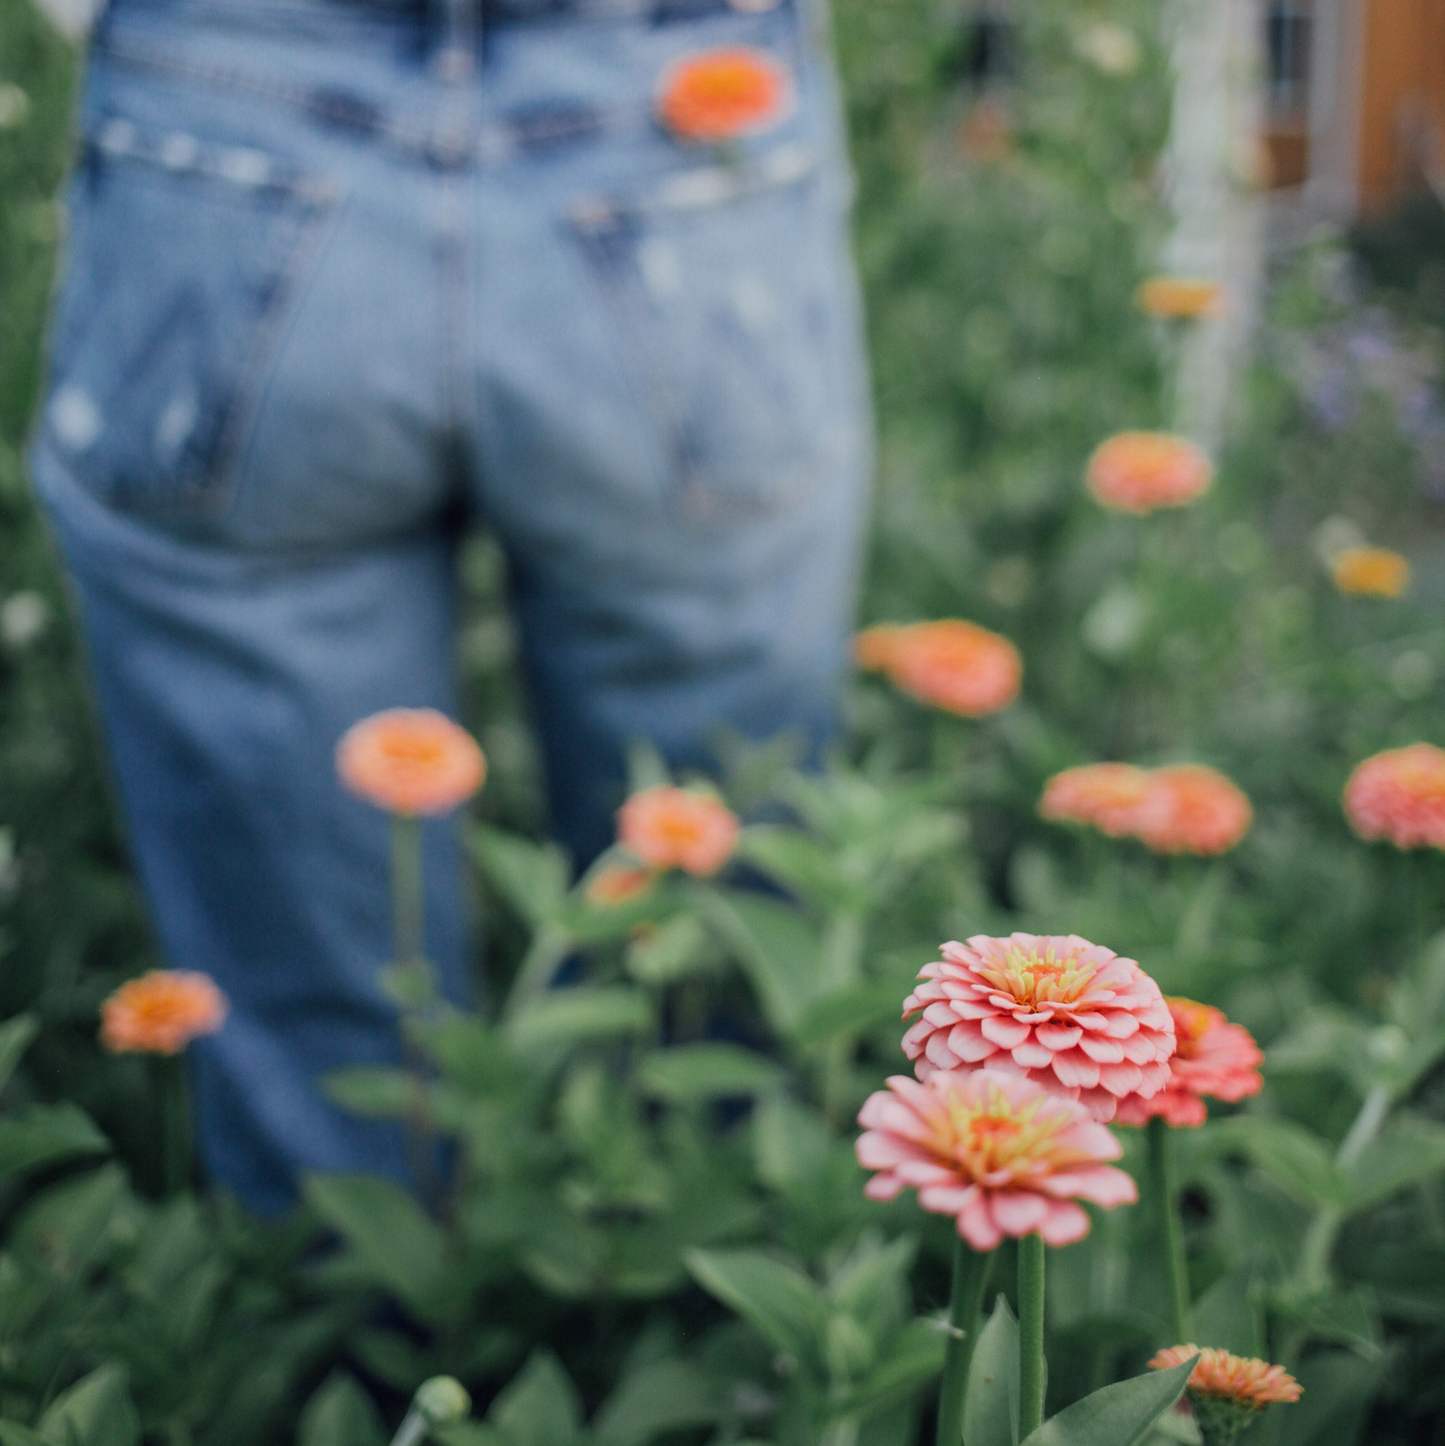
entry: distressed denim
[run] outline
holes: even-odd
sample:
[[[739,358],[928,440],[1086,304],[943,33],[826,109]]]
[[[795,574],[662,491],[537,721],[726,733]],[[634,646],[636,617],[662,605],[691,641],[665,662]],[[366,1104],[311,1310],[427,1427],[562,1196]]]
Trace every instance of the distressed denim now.
[[[170,963],[211,973],[233,1001],[228,1024],[193,1051],[203,1161],[213,1179],[265,1212],[293,1199],[297,1171],[363,1169],[407,1177],[398,1130],[349,1117],[325,1101],[317,1078],[336,1067],[396,1059],[396,1015],[376,984],[389,944],[386,820],[337,786],[332,750],[348,724],[385,706],[432,706],[454,713],[455,551],[467,526],[490,528],[505,550],[524,666],[541,740],[554,834],[584,863],[610,841],[628,742],[648,738],[678,767],[706,766],[719,726],[758,740],[789,730],[817,754],[834,726],[869,474],[868,402],[847,233],[847,175],[831,68],[802,0],[572,0],[428,9],[422,0],[114,0],[96,35],[81,106],[82,144],[32,471],[76,587],[105,731],[137,865]],[[776,124],[720,149],[674,140],[653,118],[659,76],[682,55],[725,44],[763,47],[793,72],[794,102]],[[465,998],[468,946],[455,827],[429,823],[427,946],[452,997]]]

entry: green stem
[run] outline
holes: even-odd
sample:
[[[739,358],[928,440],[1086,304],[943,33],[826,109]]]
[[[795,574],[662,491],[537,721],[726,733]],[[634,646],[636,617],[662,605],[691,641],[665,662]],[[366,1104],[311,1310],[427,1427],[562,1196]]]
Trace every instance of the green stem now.
[[[1180,1344],[1190,1341],[1190,1294],[1187,1264],[1179,1215],[1172,1134],[1164,1118],[1157,1116],[1149,1121],[1146,1132],[1147,1136],[1151,1187],[1158,1230],[1163,1252],[1168,1292],[1169,1320],[1173,1343]]]
[[[969,1369],[978,1333],[978,1321],[982,1308],[993,1256],[976,1252],[960,1237],[956,1242],[953,1264],[949,1316],[949,1331],[939,1401],[936,1446],[960,1446]]]
[[[1018,1240],[1019,1356],[1019,1440],[1023,1441],[1042,1424],[1044,1404],[1044,1315],[1045,1293],[1045,1246],[1041,1235],[1032,1234]]]
[[[162,1180],[164,1196],[169,1200],[188,1190],[193,1178],[192,1138],[188,1088],[184,1058],[178,1055],[158,1057],[162,1121]]]
[[[502,1012],[505,1020],[514,1019],[528,1002],[548,989],[556,972],[574,946],[573,937],[562,925],[544,922],[537,930],[517,971]]]
[[[391,836],[392,888],[395,964],[403,966],[419,963],[424,958],[424,905],[421,818],[394,813]]]

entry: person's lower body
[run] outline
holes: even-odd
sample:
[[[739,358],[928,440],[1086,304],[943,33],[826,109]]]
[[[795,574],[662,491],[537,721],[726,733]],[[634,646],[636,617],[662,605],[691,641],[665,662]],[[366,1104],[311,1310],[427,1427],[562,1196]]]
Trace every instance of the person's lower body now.
[[[103,721],[140,873],[170,962],[211,973],[233,1001],[226,1029],[195,1049],[203,1157],[212,1178],[261,1210],[286,1204],[300,1169],[364,1169],[406,1178],[401,1132],[345,1116],[317,1091],[328,1069],[396,1058],[396,1020],[376,981],[388,953],[385,819],[339,789],[331,753],[348,724],[389,705],[454,708],[454,552],[468,520],[492,528],[505,548],[557,835],[582,864],[610,841],[629,741],[648,739],[677,767],[704,767],[720,727],[757,740],[792,732],[815,757],[833,726],[847,642],[869,463],[868,407],[846,226],[845,169],[829,70],[799,11],[698,0],[626,18],[615,3],[534,16],[452,3],[448,23],[415,0],[115,0],[97,40],[82,111],[86,150],[72,188],[68,260],[33,471],[78,591]],[[789,69],[794,95],[770,125],[723,148],[681,144],[653,119],[658,77],[682,55],[722,46],[755,46]],[[466,994],[466,934],[455,831],[429,824],[428,950],[454,998]]]

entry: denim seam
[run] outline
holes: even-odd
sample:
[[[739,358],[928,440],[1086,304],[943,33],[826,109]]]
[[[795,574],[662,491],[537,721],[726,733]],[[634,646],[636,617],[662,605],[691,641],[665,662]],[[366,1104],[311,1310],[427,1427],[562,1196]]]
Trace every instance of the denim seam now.
[[[194,82],[279,101],[350,130],[354,118],[347,107],[305,89],[232,68],[199,63],[155,48],[134,46],[110,37],[95,46],[95,52],[123,64],[177,75]],[[471,163],[486,164],[506,160],[540,134],[534,123],[525,127],[503,121],[480,125],[464,155],[448,156],[441,162],[448,168]],[[436,127],[430,122],[413,126],[389,116],[381,119],[367,137],[378,136],[409,157],[438,161]],[[653,123],[649,108],[617,107],[596,109],[596,124],[584,134],[625,134],[629,129]],[[542,129],[541,140],[563,140],[575,132],[575,126],[559,120],[551,137]]]

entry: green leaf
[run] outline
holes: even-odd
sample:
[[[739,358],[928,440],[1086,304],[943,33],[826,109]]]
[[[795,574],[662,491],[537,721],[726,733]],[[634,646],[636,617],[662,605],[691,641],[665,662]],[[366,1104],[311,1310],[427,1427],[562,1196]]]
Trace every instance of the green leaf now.
[[[786,1074],[777,1063],[763,1055],[736,1045],[701,1043],[655,1051],[644,1058],[639,1067],[638,1080],[644,1091],[675,1103],[697,1103],[718,1097],[763,1094],[779,1089],[786,1081]]]
[[[128,1392],[124,1367],[112,1362],[101,1366],[68,1389],[51,1404],[38,1423],[38,1434],[54,1446],[138,1446],[140,1439],[140,1423]]]
[[[1348,1174],[1347,1210],[1353,1213],[1379,1203],[1406,1187],[1445,1172],[1445,1126],[1418,1116],[1405,1116],[1368,1146]]]
[[[38,1031],[39,1024],[32,1015],[19,1015],[0,1024],[0,1090],[5,1087],[26,1050]]]
[[[901,1015],[901,1003],[910,990],[906,983],[901,989],[898,980],[886,979],[860,983],[826,995],[809,1008],[793,1032],[794,1040],[803,1045],[824,1043],[841,1036],[847,1036],[884,1022],[897,1022]]]
[[[15,1116],[0,1121],[0,1176],[20,1172],[75,1156],[109,1152],[109,1142],[86,1113],[69,1102],[45,1105],[32,1105]]]
[[[535,927],[559,917],[567,907],[570,867],[565,855],[556,845],[535,843],[519,835],[479,824],[471,831],[470,840],[473,855],[483,874],[521,918]]]
[[[641,983],[655,987],[661,987],[716,967],[718,953],[702,923],[693,913],[683,913],[675,916],[631,942],[626,950],[625,965],[628,974]]]
[[[1018,1329],[1016,1320],[1004,1297],[1000,1294],[992,1315],[981,1332],[970,1366],[964,1417],[964,1440],[968,1446],[1017,1446],[1018,1374]]]
[[[1276,1440],[1283,1446],[1353,1446],[1363,1438],[1365,1422],[1374,1397],[1382,1385],[1387,1359],[1366,1360],[1350,1350],[1313,1351],[1293,1371],[1304,1390],[1300,1402],[1270,1409],[1279,1416]]]
[[[1212,1128],[1208,1142],[1213,1149],[1236,1147],[1248,1155],[1252,1162],[1278,1185],[1307,1205],[1341,1204],[1347,1186],[1335,1167],[1328,1143],[1303,1127],[1286,1119],[1262,1115],[1239,1115]]]
[[[709,917],[732,947],[770,1024],[781,1033],[792,1033],[816,995],[819,982],[821,943],[818,931],[796,906],[769,897],[714,890],[704,896]]]
[[[774,1347],[800,1363],[814,1358],[815,1344],[826,1323],[827,1310],[817,1285],[796,1269],[755,1251],[715,1252],[694,1250],[686,1253],[684,1261],[695,1279],[710,1293],[748,1320]]]
[[[1166,1370],[1153,1371],[1104,1387],[1070,1406],[1030,1434],[1023,1446],[1137,1446],[1157,1419],[1174,1406],[1183,1393],[1194,1365],[1193,1359]]]
[[[592,1434],[600,1446],[639,1446],[662,1433],[711,1424],[719,1415],[715,1390],[708,1376],[690,1362],[666,1358],[630,1371],[601,1407],[593,1423]]]
[[[893,1337],[883,1357],[848,1398],[847,1409],[850,1414],[874,1411],[907,1398],[936,1378],[942,1369],[946,1348],[945,1336],[928,1321],[916,1318]]]
[[[390,1182],[368,1176],[308,1174],[304,1179],[303,1192],[310,1205],[346,1240],[373,1275],[424,1320],[433,1321],[443,1312],[451,1276],[443,1233],[408,1193]]]
[[[47,1446],[46,1440],[29,1427],[16,1422],[0,1420],[0,1446]]]
[[[569,1446],[578,1436],[581,1424],[580,1401],[572,1381],[550,1353],[539,1350],[534,1352],[518,1375],[497,1397],[487,1415],[487,1424],[495,1428],[510,1446]]]
[[[310,1397],[300,1419],[296,1440],[298,1446],[382,1446],[386,1439],[384,1427],[375,1404],[350,1373],[339,1371],[333,1373]]]
[[[644,991],[624,986],[575,987],[549,992],[529,1002],[507,1028],[508,1043],[521,1052],[546,1047],[645,1032],[653,1027],[652,1003]]]
[[[1262,1313],[1252,1291],[1256,1271],[1252,1264],[1246,1263],[1220,1278],[1191,1307],[1192,1332],[1191,1340],[1199,1345],[1220,1348],[1245,1357],[1258,1357],[1263,1354],[1264,1345]]]
[[[842,875],[836,855],[806,832],[795,828],[773,825],[755,825],[743,832],[739,847],[740,856],[763,870],[789,890],[804,897],[824,910],[867,907],[867,891]]]
[[[333,1071],[323,1078],[325,1094],[345,1109],[365,1117],[395,1119],[404,1118],[415,1109],[418,1092],[416,1078],[404,1070],[365,1066],[355,1066]]]

